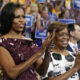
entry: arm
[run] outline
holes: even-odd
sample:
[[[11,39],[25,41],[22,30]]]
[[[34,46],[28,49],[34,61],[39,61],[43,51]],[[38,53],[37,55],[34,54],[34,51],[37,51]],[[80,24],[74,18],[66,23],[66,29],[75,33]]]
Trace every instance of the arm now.
[[[46,78],[45,80],[67,80],[69,77],[80,69],[80,54],[78,54],[76,58],[74,67],[69,70],[65,73],[60,75],[61,76],[53,77],[54,76]]]
[[[4,6],[9,2],[4,0],[3,1],[2,5],[0,9],[1,10],[2,10]]]
[[[79,80],[80,80],[80,69],[78,70],[79,76]]]
[[[59,6],[61,8],[63,5],[65,1],[66,0],[61,0],[61,2]]]
[[[31,57],[31,58],[24,62],[18,65],[16,65],[13,59],[10,54],[5,48],[1,47],[0,48],[0,63],[6,72],[9,77],[13,79],[15,79],[18,75],[24,71],[38,59],[41,55],[42,54],[36,54]]]
[[[36,22],[36,27],[41,31],[47,27],[47,25],[44,25],[42,28],[40,18],[38,15]]]
[[[74,67],[65,73],[59,76],[55,77],[49,77],[44,80],[67,80],[71,75],[77,71],[76,67]]]
[[[37,79],[40,80],[41,80],[41,79],[40,75],[36,72]]]
[[[4,69],[9,77],[13,79],[15,79],[19,74],[23,72],[27,69],[38,59],[40,58],[38,57],[42,57],[41,56],[45,50],[45,49],[47,45],[48,39],[42,44],[42,45],[39,51],[26,61],[18,65],[16,65],[13,59],[8,50],[3,47],[0,47],[0,64]]]
[[[50,54],[49,53],[51,50],[51,45],[55,35],[55,30],[56,32],[55,28],[52,34],[51,35],[48,31],[47,36],[49,37],[50,35],[50,40],[48,41],[50,41],[47,47],[46,47],[44,59],[40,58],[42,59],[38,60],[37,64],[38,68],[37,66],[37,71],[38,71],[40,75],[44,76],[46,74],[49,64],[50,58]]]
[[[48,53],[46,53],[45,56],[44,60],[42,59],[43,60],[41,64],[40,66],[39,64],[38,71],[41,76],[45,76],[46,73],[49,65],[50,58],[50,54]]]

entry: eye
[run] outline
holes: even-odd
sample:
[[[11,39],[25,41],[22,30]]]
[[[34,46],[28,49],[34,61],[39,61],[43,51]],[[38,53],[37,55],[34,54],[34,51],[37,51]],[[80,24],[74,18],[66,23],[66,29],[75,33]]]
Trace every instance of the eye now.
[[[21,18],[19,17],[25,18],[25,15],[21,16],[17,15],[19,16],[15,16],[14,18]]]
[[[24,16],[21,17],[25,18],[25,14]]]
[[[16,16],[13,18],[20,18],[20,16]]]
[[[58,34],[58,36],[63,36],[65,34]]]

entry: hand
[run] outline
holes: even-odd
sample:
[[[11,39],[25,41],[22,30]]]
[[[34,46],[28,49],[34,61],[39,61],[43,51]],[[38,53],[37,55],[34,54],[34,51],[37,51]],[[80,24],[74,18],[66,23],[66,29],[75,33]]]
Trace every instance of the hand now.
[[[78,53],[76,57],[75,64],[74,66],[78,69],[80,69],[80,53]]]
[[[47,48],[50,48],[50,46],[55,36],[55,31],[57,30],[54,30],[51,35],[49,34],[48,33],[47,38],[43,43],[40,49],[40,52],[45,52],[46,47]]]
[[[75,48],[76,54],[80,54],[80,52],[78,48]]]
[[[45,25],[46,27],[50,24],[50,20],[48,20]]]
[[[37,79],[40,80],[41,80],[41,79],[40,75],[36,72]]]

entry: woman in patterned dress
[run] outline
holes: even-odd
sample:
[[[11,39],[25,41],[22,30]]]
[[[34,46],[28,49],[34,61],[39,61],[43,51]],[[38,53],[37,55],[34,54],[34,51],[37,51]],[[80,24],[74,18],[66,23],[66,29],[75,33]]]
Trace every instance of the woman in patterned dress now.
[[[1,15],[1,20],[0,35],[1,33],[0,42],[0,80],[14,80],[12,79],[17,80],[38,80],[37,75],[35,74],[37,74],[34,63],[38,63],[40,58],[46,47],[45,46],[47,45],[48,41],[50,38],[49,38],[45,41],[39,51],[37,46],[32,39],[28,38],[25,38],[22,34],[24,29],[25,23],[25,14],[24,10],[19,4],[9,3],[7,4],[6,4],[2,10]]]
[[[69,37],[68,32],[67,25],[63,23],[59,22],[55,22],[51,24],[50,25],[47,31],[48,31],[48,35],[51,35],[49,34],[53,35],[53,31],[55,30],[55,35],[53,40],[54,44],[55,45],[51,48],[53,49],[49,49],[52,47],[49,47],[45,53],[43,60],[40,66],[39,68],[38,66],[38,70],[41,75],[43,80],[79,80],[79,75],[77,71],[80,69],[80,54],[79,52],[76,56],[75,53],[73,53],[69,51],[66,50],[66,48],[68,44]]]

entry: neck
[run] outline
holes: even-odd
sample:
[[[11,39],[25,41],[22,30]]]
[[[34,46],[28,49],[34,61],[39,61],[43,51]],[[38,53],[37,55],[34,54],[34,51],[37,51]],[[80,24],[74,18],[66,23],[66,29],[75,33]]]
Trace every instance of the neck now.
[[[22,32],[18,33],[12,30],[11,29],[7,35],[9,38],[22,38],[22,33],[20,33]]]
[[[69,41],[73,43],[74,44],[78,43],[77,42],[77,40],[72,38],[71,37]]]
[[[57,53],[58,52],[64,53],[66,49],[65,48],[61,48],[60,46],[60,48],[56,46],[55,45],[54,49]]]
[[[47,18],[43,18],[44,21],[47,21]]]

